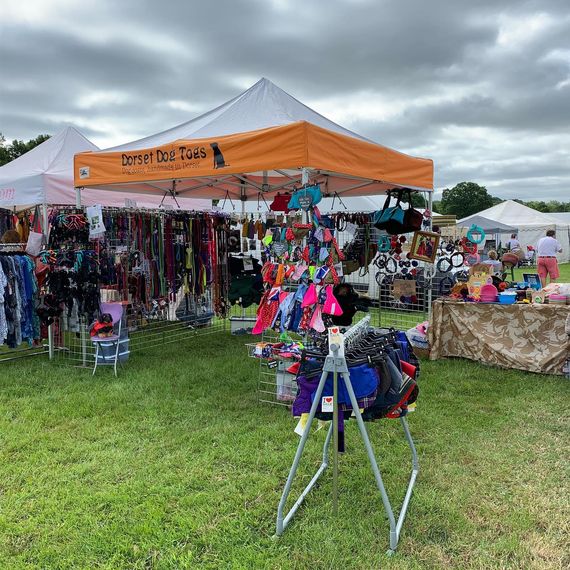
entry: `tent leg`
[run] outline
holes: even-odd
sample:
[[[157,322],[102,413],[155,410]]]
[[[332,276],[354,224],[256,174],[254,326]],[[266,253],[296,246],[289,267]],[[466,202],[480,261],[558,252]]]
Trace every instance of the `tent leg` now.
[[[45,202],[42,206],[42,227],[44,239],[44,243],[47,245],[48,241],[49,229],[49,220],[48,207]],[[54,330],[53,325],[48,325],[48,350],[49,360],[53,359],[54,353]]]
[[[79,208],[81,207],[81,189],[80,187],[76,187],[75,189],[76,193],[76,207]]]
[[[429,272],[427,297],[428,311],[427,319],[431,322],[432,312],[432,297],[433,273],[430,267],[428,270]],[[430,214],[429,222],[429,226],[428,230],[432,232],[433,220],[433,192],[428,192],[428,207]]]

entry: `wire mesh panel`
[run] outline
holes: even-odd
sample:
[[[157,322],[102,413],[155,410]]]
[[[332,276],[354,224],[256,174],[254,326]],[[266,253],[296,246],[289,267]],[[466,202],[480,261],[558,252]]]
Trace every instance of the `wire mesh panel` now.
[[[294,347],[303,347],[309,346],[310,342],[306,335],[288,334],[286,339],[270,328],[258,337],[250,337],[252,342],[245,343],[248,356],[259,360],[258,393],[260,403],[279,405],[285,407],[290,407],[297,393],[296,371],[291,370],[291,366],[299,360],[293,354],[276,350],[274,347],[287,343]],[[300,356],[300,350],[294,349]]]
[[[214,313],[210,294],[205,294],[198,302],[183,298],[179,306],[157,303],[148,311],[127,305],[123,319],[124,346],[131,352],[144,351],[156,345],[186,342],[197,336],[208,335],[227,330],[227,319],[217,317]],[[91,323],[86,323],[83,318],[76,324],[70,323],[68,316],[63,316],[55,322],[54,349],[54,359],[63,364],[90,367],[94,365],[95,347],[91,340],[89,331]]]
[[[0,346],[0,363],[15,360],[32,357],[45,356],[48,354],[48,346],[46,341],[34,344],[33,346],[26,345],[22,345],[14,349],[9,348],[4,346]]]

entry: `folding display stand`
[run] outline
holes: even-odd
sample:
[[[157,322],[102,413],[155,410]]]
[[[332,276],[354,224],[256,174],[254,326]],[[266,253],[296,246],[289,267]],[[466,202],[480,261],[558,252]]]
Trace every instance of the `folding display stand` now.
[[[336,326],[329,329],[329,353],[325,360],[322,373],[302,436],[278,506],[276,536],[281,536],[305,498],[328,466],[331,438],[333,442],[333,515],[337,514],[338,504],[338,374],[342,377],[349,395],[353,411],[359,428],[390,525],[390,549],[387,554],[393,554],[397,546],[407,510],[419,469],[417,454],[405,416],[400,421],[412,454],[412,471],[403,503],[397,521],[383,483],[382,477],[369,439],[367,430],[361,415],[350,377],[344,351],[345,347],[356,341],[369,327],[370,316],[367,316],[342,335]],[[333,372],[333,419],[324,443],[322,464],[288,513],[284,516],[285,505],[291,489],[305,445],[311,431],[311,427],[328,375]]]

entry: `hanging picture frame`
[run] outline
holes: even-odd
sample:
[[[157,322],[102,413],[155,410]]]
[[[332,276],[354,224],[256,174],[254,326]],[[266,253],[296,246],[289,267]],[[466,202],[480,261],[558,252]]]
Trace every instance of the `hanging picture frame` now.
[[[424,231],[416,231],[414,234],[412,244],[409,255],[410,258],[416,259],[430,263],[434,263],[440,239],[440,234]]]

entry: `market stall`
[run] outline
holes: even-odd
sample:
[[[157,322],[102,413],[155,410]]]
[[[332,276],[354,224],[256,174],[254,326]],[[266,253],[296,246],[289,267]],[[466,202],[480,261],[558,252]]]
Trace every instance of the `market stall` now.
[[[562,220],[548,214],[543,213],[528,207],[513,200],[507,200],[488,209],[460,220],[457,224],[467,228],[473,224],[475,219],[480,216],[493,221],[516,227],[518,239],[524,251],[527,251],[527,246],[535,247],[539,239],[545,236],[547,230],[555,230],[562,247],[562,252],[559,257],[560,262],[570,262],[570,225]],[[499,232],[505,245],[512,231],[506,230]]]
[[[563,367],[570,353],[570,338],[564,328],[566,320],[570,314],[570,306],[554,304],[492,304],[468,302],[446,299],[437,299],[432,306],[432,319],[429,334],[431,348],[430,357],[433,360],[444,357],[459,357],[497,366],[547,374],[563,374]]]
[[[78,154],[75,158],[75,182],[79,199],[86,189],[97,188],[123,193],[127,191],[161,195],[167,191],[173,196],[205,197],[219,200],[244,213],[243,203],[255,204],[258,209],[281,198],[287,202],[296,191],[309,187],[318,187],[319,195],[341,211],[345,208],[340,200],[352,196],[376,196],[405,188],[426,193],[426,202],[430,203],[433,186],[433,164],[431,160],[409,156],[375,143],[334,123],[308,108],[266,79],[262,79],[242,94],[211,111],[186,123],[144,139],[102,151]],[[246,239],[247,249],[238,244],[236,253],[249,253],[250,245],[259,250],[268,246],[255,239],[259,219],[248,220],[247,233],[231,237],[231,241],[240,244]],[[300,221],[287,218],[288,207],[271,222],[271,231],[280,230],[282,234],[273,236],[274,242],[284,242],[288,227]],[[352,252],[365,260],[358,269],[367,272],[375,254],[374,248],[361,248],[363,240],[355,239],[359,246]],[[327,260],[323,258],[314,262],[321,266]]]

